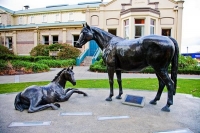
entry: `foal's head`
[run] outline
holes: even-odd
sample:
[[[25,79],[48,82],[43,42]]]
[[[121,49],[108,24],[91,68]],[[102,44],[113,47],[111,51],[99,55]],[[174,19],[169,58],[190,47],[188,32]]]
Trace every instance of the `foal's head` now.
[[[75,47],[80,48],[82,48],[83,44],[84,45],[89,41],[93,39],[93,32],[90,27],[91,26],[87,25],[87,22],[85,26],[83,23],[83,29],[82,29],[80,34],[79,37],[78,41],[76,43]]]
[[[67,68],[64,72],[63,70],[63,78],[64,78],[68,81],[74,85],[76,85],[76,81],[74,77],[73,66],[71,68]]]

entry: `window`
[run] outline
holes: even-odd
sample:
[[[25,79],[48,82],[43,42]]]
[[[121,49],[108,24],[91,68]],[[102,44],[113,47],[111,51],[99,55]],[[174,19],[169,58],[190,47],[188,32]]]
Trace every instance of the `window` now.
[[[49,36],[43,36],[43,44],[49,45]]]
[[[47,16],[45,15],[43,15],[43,23],[46,23],[47,21]]]
[[[162,29],[162,35],[165,36],[171,36],[171,29]]]
[[[145,20],[143,19],[135,19],[135,38],[138,38],[144,35],[144,28]]]
[[[153,19],[151,19],[150,24],[150,34],[155,34],[155,20]]]
[[[124,20],[124,37],[125,39],[129,39],[129,20],[127,19],[128,20]]]
[[[23,24],[23,18],[21,17],[19,17],[19,24]]]
[[[34,23],[34,16],[31,16],[30,19],[30,23]]]
[[[59,22],[60,18],[59,20],[59,14],[56,14],[56,22]]]
[[[54,35],[53,37],[52,35],[53,44],[59,43],[58,42],[58,35]]]
[[[12,50],[12,37],[7,37],[6,40],[6,47],[11,50]]]
[[[108,32],[116,36],[117,29],[108,29]]]
[[[74,47],[79,38],[79,35],[73,35],[73,43]]]
[[[69,21],[74,21],[73,14],[74,13],[69,13]]]

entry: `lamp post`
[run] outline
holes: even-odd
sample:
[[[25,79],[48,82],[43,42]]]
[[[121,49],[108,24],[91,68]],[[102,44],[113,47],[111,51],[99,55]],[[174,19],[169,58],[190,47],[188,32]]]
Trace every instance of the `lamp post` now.
[[[188,45],[187,47],[187,54],[188,52]]]

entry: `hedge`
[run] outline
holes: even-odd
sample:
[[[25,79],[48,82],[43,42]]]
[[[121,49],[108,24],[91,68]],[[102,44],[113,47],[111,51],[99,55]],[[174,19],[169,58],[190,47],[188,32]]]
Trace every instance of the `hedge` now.
[[[75,65],[75,60],[73,59],[70,59],[66,60],[41,60],[37,61],[37,63],[44,64],[48,65],[49,67],[56,68],[66,67]]]
[[[40,60],[47,59],[45,60],[49,59],[53,59],[51,57],[47,56],[24,56],[12,55],[2,54],[1,56],[0,54],[0,59],[7,61],[10,60],[20,60],[34,62]]]
[[[193,74],[200,75],[200,68],[198,65],[197,67],[197,62],[194,58],[193,60],[190,56],[187,57],[180,55],[179,58],[178,70],[178,74]],[[102,59],[100,60],[95,62],[94,64],[90,65],[90,71],[97,72],[107,72],[107,69]],[[155,73],[154,69],[150,66],[146,68],[139,72],[142,73]],[[170,71],[171,67],[171,66],[170,64],[168,71],[170,74],[171,72],[170,73],[171,69]],[[125,72],[127,71],[122,71]]]

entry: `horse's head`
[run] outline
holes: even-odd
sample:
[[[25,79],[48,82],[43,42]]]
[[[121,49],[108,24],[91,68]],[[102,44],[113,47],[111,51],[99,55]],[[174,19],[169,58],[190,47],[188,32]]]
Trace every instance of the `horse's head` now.
[[[83,29],[82,29],[80,34],[79,37],[78,41],[76,42],[75,47],[80,48],[82,48],[83,44],[84,45],[89,41],[93,39],[93,32],[90,27],[91,26],[87,25],[87,22],[85,26],[83,23]]]
[[[67,68],[64,72],[64,76],[66,80],[70,82],[74,85],[76,85],[76,81],[74,77],[73,66],[71,68]]]

